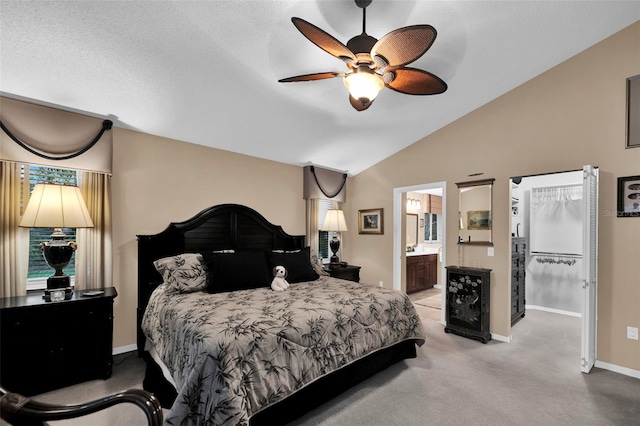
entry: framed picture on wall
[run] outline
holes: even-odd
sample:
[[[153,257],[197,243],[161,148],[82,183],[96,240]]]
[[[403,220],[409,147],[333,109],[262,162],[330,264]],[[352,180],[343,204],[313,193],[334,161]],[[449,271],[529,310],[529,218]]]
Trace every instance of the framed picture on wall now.
[[[359,210],[359,214],[358,227],[359,234],[383,234],[383,208],[377,209]]]
[[[626,148],[636,148],[640,147],[640,75],[638,75],[633,77],[627,78],[627,111]]]
[[[618,178],[617,207],[617,217],[640,217],[640,175],[635,176],[621,177]]]

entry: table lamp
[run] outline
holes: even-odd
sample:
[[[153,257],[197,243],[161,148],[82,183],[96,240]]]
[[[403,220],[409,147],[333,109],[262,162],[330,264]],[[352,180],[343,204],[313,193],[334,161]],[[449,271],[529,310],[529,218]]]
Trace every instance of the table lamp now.
[[[329,209],[326,213],[324,222],[321,231],[334,232],[332,240],[329,243],[331,250],[333,254],[330,260],[330,265],[337,266],[340,262],[338,257],[336,254],[340,246],[340,242],[337,236],[338,232],[348,231],[343,210],[335,209]]]
[[[47,279],[47,288],[43,297],[48,301],[67,300],[71,298],[72,292],[70,284],[70,277],[63,272],[63,268],[67,266],[77,246],[76,242],[66,240],[61,228],[86,228],[94,226],[80,191],[79,187],[53,184],[36,184],[30,198],[19,226],[29,228],[55,228],[50,241],[41,243],[39,246],[49,266],[55,269],[55,273]]]

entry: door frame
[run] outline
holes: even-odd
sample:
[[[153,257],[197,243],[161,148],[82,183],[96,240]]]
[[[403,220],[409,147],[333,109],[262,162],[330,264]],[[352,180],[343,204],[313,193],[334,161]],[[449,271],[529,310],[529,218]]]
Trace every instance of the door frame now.
[[[437,182],[394,188],[393,193],[393,289],[401,290],[402,274],[403,272],[401,267],[403,257],[406,257],[405,252],[402,248],[403,223],[404,213],[407,209],[402,201],[402,194],[408,192],[424,190],[429,189],[442,188],[442,258],[441,278],[444,280],[446,276],[445,264],[446,266],[446,240],[447,230],[446,209],[447,203],[446,201],[447,185],[445,181]],[[441,306],[444,307],[446,302],[445,299],[444,283],[438,283],[442,285],[441,298]],[[445,314],[445,309],[441,309],[441,324],[446,325]]]
[[[596,362],[597,348],[597,301],[598,267],[597,263],[598,255],[598,226],[599,169],[590,165],[584,165],[583,170],[583,277],[584,300],[581,325],[581,371],[588,374]]]
[[[583,310],[581,314],[581,353],[580,368],[583,373],[589,373],[597,360],[597,298],[598,270],[597,266],[598,240],[598,228],[599,169],[595,166],[586,165],[582,167],[583,177],[582,183],[583,191],[583,269],[582,274],[583,288]],[[570,170],[555,172],[518,176],[522,178],[580,171],[581,170]],[[590,182],[595,187],[594,194],[590,190]],[[510,184],[515,177],[510,177]],[[509,227],[511,232],[511,221],[509,221]]]

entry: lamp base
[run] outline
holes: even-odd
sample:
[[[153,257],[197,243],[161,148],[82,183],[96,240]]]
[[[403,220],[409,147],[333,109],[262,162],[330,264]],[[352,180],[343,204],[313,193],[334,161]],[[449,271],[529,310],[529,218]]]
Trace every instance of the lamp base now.
[[[340,264],[339,258],[336,253],[337,253],[340,247],[340,241],[334,233],[332,240],[329,241],[329,245],[332,252],[332,255],[330,259],[330,265],[331,265],[335,266]]]
[[[65,288],[46,289],[43,295],[43,299],[47,302],[50,302],[66,300],[70,300],[73,294],[73,290],[69,287]]]
[[[54,275],[47,278],[47,289],[49,290],[58,289],[62,289],[70,287],[70,277],[65,274],[61,275]]]
[[[55,269],[55,273],[47,279],[47,288],[43,296],[46,302],[65,300],[70,300],[73,294],[70,277],[63,272],[63,268],[67,266],[78,245],[74,242],[65,240],[65,235],[60,228],[55,228],[50,241],[41,243],[40,247],[47,262],[51,267]]]

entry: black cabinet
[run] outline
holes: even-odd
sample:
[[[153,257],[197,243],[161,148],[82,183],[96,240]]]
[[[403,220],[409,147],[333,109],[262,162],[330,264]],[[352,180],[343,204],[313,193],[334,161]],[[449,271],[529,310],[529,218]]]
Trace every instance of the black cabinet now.
[[[512,325],[525,316],[525,306],[526,302],[525,297],[525,262],[526,240],[524,237],[512,237],[512,259],[511,282],[511,323]]]
[[[448,266],[447,271],[446,294],[446,321],[445,332],[451,332],[466,337],[479,340],[484,343],[491,339],[490,328],[490,269]]]
[[[29,396],[93,379],[105,379],[111,376],[113,362],[112,351],[113,327],[113,299],[118,295],[114,287],[99,289],[105,292],[97,296],[82,296],[86,291],[74,291],[71,300],[52,302],[44,302],[41,294],[6,298],[0,298],[0,383],[7,390]]]
[[[359,282],[360,279],[359,272],[361,268],[360,266],[350,265],[346,265],[342,266],[326,266],[322,269],[326,272],[332,277],[352,281]]]

